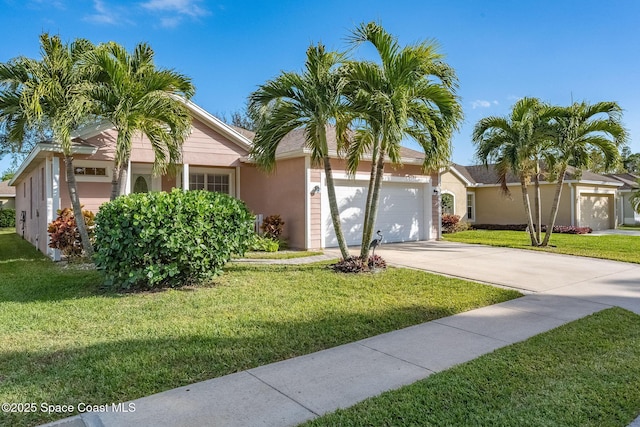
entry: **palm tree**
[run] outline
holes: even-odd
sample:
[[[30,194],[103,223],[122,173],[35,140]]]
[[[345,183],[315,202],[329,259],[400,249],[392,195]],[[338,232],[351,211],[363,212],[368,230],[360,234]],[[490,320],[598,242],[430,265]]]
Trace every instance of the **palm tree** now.
[[[344,73],[349,82],[346,92],[350,108],[355,116],[354,123],[360,125],[349,148],[348,157],[348,171],[355,174],[360,160],[367,155],[371,155],[372,166],[365,210],[365,222],[360,256],[366,264],[369,253],[369,242],[372,236],[377,215],[380,188],[387,158],[395,165],[401,164],[400,150],[403,139],[411,138],[417,142],[425,152],[423,167],[424,171],[435,171],[449,162],[451,151],[450,138],[462,117],[461,107],[456,96],[457,80],[454,70],[443,62],[443,56],[437,52],[438,45],[432,41],[426,41],[404,47],[399,45],[396,37],[392,36],[379,25],[373,22],[359,25],[353,32],[350,40],[355,46],[368,42],[376,49],[381,63],[366,61],[349,62],[344,66]]]
[[[499,117],[491,116],[482,119],[475,125],[472,138],[476,146],[476,157],[486,166],[494,162],[503,193],[510,194],[507,184],[509,171],[514,173],[519,179],[530,238],[532,246],[539,245],[540,216],[539,187],[540,157],[547,154],[542,145],[548,132],[543,122],[547,112],[542,112],[542,105],[537,98],[522,98],[514,104],[510,117]],[[528,184],[533,176],[536,183],[536,194],[537,228],[534,224],[528,191]]]
[[[555,194],[545,236],[541,246],[547,246],[555,224],[566,170],[569,165],[575,167],[578,171],[589,166],[593,151],[602,153],[604,160],[604,167],[609,168],[617,162],[619,157],[619,146],[627,142],[627,133],[621,121],[622,110],[616,102],[601,102],[591,105],[585,102],[579,102],[567,107],[558,107],[550,109],[549,114],[552,118],[552,128],[555,139],[553,146],[557,176],[557,181]]]
[[[0,84],[3,90],[0,99],[0,120],[8,130],[8,137],[14,141],[21,141],[28,131],[40,128],[49,128],[54,142],[60,145],[63,156],[66,170],[68,189],[78,229],[80,233],[85,254],[90,257],[93,253],[81,207],[77,189],[73,164],[73,146],[71,133],[86,121],[89,116],[86,105],[78,94],[78,88],[85,77],[79,69],[78,65],[82,57],[95,47],[86,39],[77,39],[71,44],[63,44],[59,36],[51,36],[44,32],[40,37],[41,60],[35,60],[23,57],[19,57],[0,65]]]
[[[327,184],[327,190],[332,221],[343,259],[349,258],[348,248],[342,232],[327,141],[327,126],[335,124],[339,134],[347,132],[344,126],[342,94],[344,81],[335,70],[344,57],[337,52],[327,52],[322,44],[307,48],[304,73],[286,72],[260,86],[249,98],[249,113],[257,125],[251,154],[257,165],[264,170],[271,171],[275,168],[275,156],[278,145],[287,134],[296,129],[304,129],[306,144],[310,150],[313,162],[323,163]]]
[[[172,70],[158,69],[153,62],[154,53],[150,46],[144,43],[138,44],[131,55],[120,45],[113,41],[100,46],[87,56],[84,65],[92,75],[93,82],[86,85],[84,89],[89,102],[93,102],[96,114],[112,123],[117,131],[111,195],[111,200],[124,193],[133,135],[139,131],[148,137],[155,155],[154,174],[165,173],[168,166],[174,166],[180,159],[180,149],[191,128],[191,118],[183,100],[191,98],[194,94],[195,89],[189,78]]]

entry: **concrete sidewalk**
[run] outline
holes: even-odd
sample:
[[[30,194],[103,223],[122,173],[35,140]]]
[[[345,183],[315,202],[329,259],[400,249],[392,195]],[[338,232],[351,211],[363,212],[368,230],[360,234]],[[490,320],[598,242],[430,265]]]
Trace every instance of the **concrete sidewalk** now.
[[[521,298],[467,312],[334,348],[183,387],[132,401],[136,412],[87,413],[53,423],[47,426],[83,427],[98,426],[108,427],[145,425],[164,426],[292,426],[340,408],[346,408],[368,397],[409,384],[455,365],[617,304],[640,314],[640,265],[628,264],[520,250],[437,242],[421,242],[382,246],[377,252],[391,263],[521,289],[530,294]]]

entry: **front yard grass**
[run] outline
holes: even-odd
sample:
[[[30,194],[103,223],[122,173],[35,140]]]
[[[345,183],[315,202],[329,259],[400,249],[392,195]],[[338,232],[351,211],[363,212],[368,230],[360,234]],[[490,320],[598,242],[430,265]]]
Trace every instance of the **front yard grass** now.
[[[604,235],[594,236],[588,235],[552,234],[549,247],[532,247],[527,233],[523,231],[472,230],[443,235],[444,240],[455,242],[487,245],[535,250],[564,254],[606,259],[627,262],[640,263],[640,237],[623,235]]]
[[[640,412],[640,316],[619,308],[612,308],[486,355],[474,360],[434,375],[412,385],[374,397],[352,407],[309,422],[305,426],[506,426],[627,426]]]
[[[322,255],[324,252],[314,251],[294,251],[286,250],[288,251],[266,252],[256,251],[250,252],[246,252],[242,258],[249,259],[292,259],[297,258],[308,257],[318,255]]]
[[[80,402],[95,405],[117,403],[203,380],[216,377],[327,348],[456,313],[518,297],[516,292],[412,270],[396,269],[373,275],[352,275],[336,274],[327,268],[327,264],[257,266],[238,263],[228,265],[223,276],[207,286],[136,294],[118,294],[101,291],[99,273],[76,266],[52,263],[12,232],[0,231],[0,402],[28,402],[76,405]],[[36,412],[27,414],[0,413],[0,425],[34,425],[73,415]]]

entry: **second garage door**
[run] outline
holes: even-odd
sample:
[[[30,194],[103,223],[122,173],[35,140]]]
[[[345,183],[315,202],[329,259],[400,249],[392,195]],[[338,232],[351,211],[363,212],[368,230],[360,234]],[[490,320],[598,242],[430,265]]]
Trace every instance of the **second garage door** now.
[[[612,196],[606,196],[594,194],[582,194],[580,197],[580,226],[592,228],[594,230],[604,230],[612,228],[613,212]]]
[[[425,183],[382,182],[377,219],[373,232],[381,229],[385,243],[422,240],[428,238],[427,230],[429,219],[425,217]],[[336,194],[338,201],[343,232],[348,245],[360,245],[362,238],[362,229],[364,217],[364,209],[367,193],[367,181],[336,180]],[[322,217],[324,240],[324,247],[334,247],[338,245],[331,219],[328,203],[325,198],[322,209]]]

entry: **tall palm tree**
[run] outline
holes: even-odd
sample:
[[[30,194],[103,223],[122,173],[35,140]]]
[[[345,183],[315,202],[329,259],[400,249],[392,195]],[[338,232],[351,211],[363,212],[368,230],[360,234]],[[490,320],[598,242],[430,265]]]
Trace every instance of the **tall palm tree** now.
[[[451,151],[450,138],[462,117],[462,111],[456,95],[457,78],[453,69],[443,62],[443,55],[437,52],[438,45],[431,40],[403,47],[399,45],[397,39],[378,24],[373,22],[357,26],[349,39],[354,46],[369,43],[376,49],[381,63],[366,61],[353,61],[346,64],[343,70],[349,83],[346,92],[350,108],[355,116],[355,123],[360,125],[348,153],[348,169],[355,174],[360,160],[366,155],[371,155],[372,166],[365,210],[365,222],[360,256],[366,263],[369,253],[369,242],[373,234],[377,213],[381,183],[387,158],[394,164],[401,164],[400,150],[402,140],[408,137],[416,141],[425,152],[423,167],[424,171],[436,171],[449,162]]]
[[[335,70],[344,57],[340,53],[326,51],[323,44],[307,48],[305,67],[303,73],[286,72],[260,86],[249,98],[249,113],[257,125],[251,154],[257,165],[264,170],[271,171],[275,166],[275,156],[278,145],[287,134],[296,129],[304,129],[306,144],[310,150],[313,162],[323,164],[326,177],[328,198],[333,226],[343,258],[348,258],[349,254],[345,239],[342,233],[327,139],[327,126],[335,124],[339,134],[344,134],[346,130],[343,119],[344,109],[342,98],[344,80]],[[346,140],[341,136],[340,141]]]
[[[622,110],[616,102],[600,102],[592,105],[586,102],[579,102],[566,107],[558,107],[550,109],[549,114],[553,118],[552,123],[553,134],[555,138],[553,146],[557,176],[557,181],[555,194],[545,236],[541,246],[547,246],[555,224],[564,181],[564,176],[568,166],[574,166],[578,171],[589,166],[593,150],[602,153],[604,160],[604,167],[609,168],[617,162],[619,157],[619,147],[627,141],[627,132],[622,123]]]
[[[85,78],[78,65],[82,57],[95,47],[86,39],[78,39],[69,44],[63,43],[58,35],[53,37],[44,32],[40,37],[41,60],[20,57],[0,65],[0,84],[2,88],[0,99],[0,121],[7,127],[9,139],[20,142],[29,130],[45,127],[49,128],[54,142],[60,145],[63,156],[66,170],[68,189],[78,229],[80,233],[84,251],[89,258],[93,253],[81,207],[77,189],[73,164],[73,146],[71,133],[86,121],[89,116],[86,104],[78,94],[78,88]]]
[[[486,166],[494,162],[502,192],[510,194],[508,187],[508,173],[512,172],[519,178],[522,198],[532,247],[539,245],[540,214],[536,215],[537,228],[535,227],[529,198],[528,187],[532,177],[539,185],[540,157],[547,154],[541,147],[547,136],[548,131],[545,124],[544,118],[547,113],[541,113],[542,105],[537,98],[522,98],[514,104],[510,117],[498,117],[492,116],[481,119],[474,127],[472,139],[476,145],[476,157]],[[536,211],[540,213],[539,191],[540,186],[536,185]]]
[[[99,46],[85,58],[84,65],[91,73],[93,81],[84,87],[88,100],[94,104],[96,114],[112,123],[118,132],[116,143],[111,195],[111,200],[122,194],[127,180],[127,170],[131,152],[132,138],[136,132],[140,132],[148,137],[155,155],[154,173],[165,173],[168,167],[176,164],[180,158],[180,149],[191,128],[191,118],[183,100],[191,98],[195,90],[190,78],[171,70],[157,68],[153,61],[154,53],[150,46],[144,43],[138,44],[131,54],[114,41]]]

